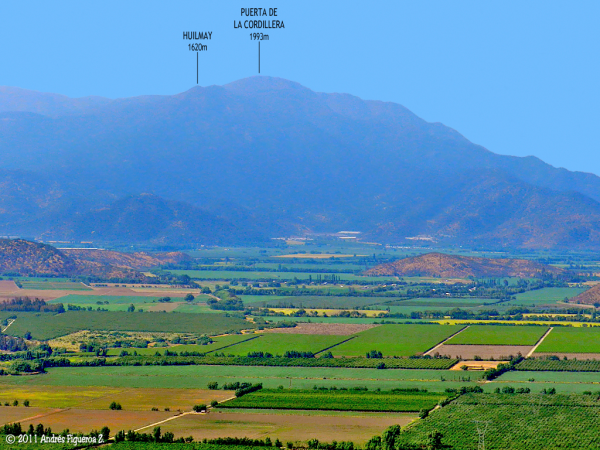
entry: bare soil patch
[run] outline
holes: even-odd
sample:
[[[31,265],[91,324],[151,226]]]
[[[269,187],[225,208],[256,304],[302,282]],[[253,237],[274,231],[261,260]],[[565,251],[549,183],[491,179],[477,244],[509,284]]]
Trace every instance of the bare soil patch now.
[[[463,370],[462,367],[467,366],[469,370],[486,370],[492,368],[496,368],[499,364],[503,363],[507,363],[509,361],[460,361],[449,370]]]
[[[292,334],[319,335],[351,335],[378,326],[377,324],[356,324],[334,323],[298,323],[297,327],[289,328],[280,328],[268,330],[266,331],[271,333]]]
[[[54,432],[59,432],[65,429],[68,429],[73,432],[81,432],[86,434],[95,429],[99,430],[104,426],[108,426],[111,430],[111,434],[115,433],[119,430],[127,430],[139,428],[145,425],[163,420],[177,414],[172,412],[158,411],[113,411],[108,409],[104,410],[95,410],[73,409],[60,410],[56,412],[52,412],[32,420],[21,421],[21,424],[24,429],[28,429],[30,422],[35,427],[38,423],[42,423],[46,427],[50,426]]]
[[[172,432],[178,437],[193,436],[195,440],[228,436],[235,437],[263,438],[269,435],[273,440],[279,438],[282,442],[293,441],[305,441],[315,437],[321,441],[353,441],[361,444],[369,440],[372,436],[381,434],[388,427],[397,424],[404,426],[416,418],[414,414],[370,414],[343,415],[304,413],[291,411],[282,413],[224,412],[211,410],[208,414],[187,415],[161,425],[161,429]]]
[[[0,291],[1,293],[17,291],[20,289],[18,287],[13,280],[1,280],[0,283]]]
[[[181,305],[185,304],[185,302],[163,302],[165,303],[160,303],[154,304],[148,308],[147,309],[148,311],[153,312],[159,312],[163,311],[167,312],[171,312]]]
[[[555,356],[562,358],[567,357],[568,359],[587,360],[600,360],[600,353],[539,353],[535,352],[532,356],[536,357]]]
[[[16,423],[28,418],[32,418],[42,416],[58,410],[46,408],[22,407],[8,407],[2,406],[0,409],[0,426],[9,423]]]
[[[443,344],[436,349],[436,353],[453,357],[459,357],[463,359],[472,360],[477,356],[485,360],[488,359],[509,359],[508,356],[520,353],[526,356],[533,347],[534,346],[519,346],[497,345],[453,345]]]
[[[126,411],[149,411],[154,407],[164,410],[164,408],[168,408],[172,411],[179,411],[186,412],[191,411],[194,405],[201,404],[210,404],[212,400],[223,401],[233,397],[233,391],[198,389],[134,388],[122,392],[113,398],[107,397],[96,399],[83,404],[77,405],[78,408],[100,410],[107,409],[112,400],[118,401]]]

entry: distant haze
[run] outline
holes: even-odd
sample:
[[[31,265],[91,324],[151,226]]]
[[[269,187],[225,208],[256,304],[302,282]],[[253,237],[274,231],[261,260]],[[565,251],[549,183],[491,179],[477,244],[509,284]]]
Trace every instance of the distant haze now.
[[[174,96],[147,96],[113,100],[98,98],[75,99],[15,89],[0,89],[0,169],[4,170],[0,202],[0,232],[7,234],[30,233],[44,238],[167,243],[180,242],[220,243],[262,241],[276,236],[347,229],[361,231],[365,237],[383,242],[404,243],[410,237],[425,236],[443,244],[482,245],[489,247],[560,248],[600,246],[600,179],[594,175],[557,169],[534,157],[522,158],[497,155],[467,140],[457,131],[438,123],[428,123],[399,104],[362,100],[348,94],[319,94],[291,81],[268,77],[251,77],[223,86],[197,87]]]

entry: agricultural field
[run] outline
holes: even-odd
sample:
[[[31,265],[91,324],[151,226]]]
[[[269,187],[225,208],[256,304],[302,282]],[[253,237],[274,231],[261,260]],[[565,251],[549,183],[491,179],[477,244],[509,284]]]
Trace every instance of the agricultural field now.
[[[596,384],[596,388],[591,388],[590,390],[600,391],[600,380],[597,372],[567,372],[545,371],[518,370],[506,372],[495,380],[499,382],[516,383],[528,383],[530,379],[538,383],[559,383],[564,384],[568,383],[575,384],[583,383]]]
[[[42,279],[31,278],[29,279],[19,279],[20,284],[22,285],[22,289],[41,290],[69,290],[78,291],[93,290],[89,287],[80,282],[63,279],[41,278]]]
[[[485,449],[536,449],[563,448],[572,449],[595,448],[600,447],[600,435],[596,432],[600,427],[600,404],[589,396],[573,395],[503,394],[467,394],[454,401],[411,426],[400,435],[400,440],[405,443],[418,444],[425,441],[430,432],[442,432],[444,444],[449,445],[454,449],[461,450],[476,448],[478,441],[478,429],[485,429]]]
[[[409,356],[425,352],[461,329],[461,326],[450,326],[407,324],[405,325],[383,325],[355,334],[356,338],[331,349],[334,356],[363,356],[372,350],[382,352],[383,356]]]
[[[268,435],[274,442],[277,438],[284,443],[293,442],[297,445],[311,439],[317,439],[323,442],[342,441],[351,441],[359,445],[365,444],[370,438],[383,432],[387,427],[398,424],[406,425],[417,418],[416,413],[384,413],[317,411],[284,411],[236,410],[218,409],[202,415],[186,415],[161,425],[161,429],[166,432],[173,432],[176,437],[193,436],[196,441],[206,438],[210,439],[225,436],[263,439]],[[229,450],[248,450],[244,447],[235,446]],[[169,446],[163,450],[178,450],[178,446]],[[228,450],[224,445],[209,450]],[[132,450],[139,447],[127,447],[127,450]],[[121,449],[117,445],[114,449]],[[204,450],[204,446],[197,449]]]
[[[520,325],[536,322],[543,326],[515,326],[515,321],[505,321],[508,326],[486,325],[476,319],[410,319],[412,312],[443,311],[459,308],[474,314],[494,309],[502,315],[510,308],[523,304],[534,314],[572,307],[558,304],[582,292],[583,288],[549,287],[516,294],[516,289],[565,284],[558,280],[476,280],[423,277],[362,277],[360,271],[398,257],[430,250],[422,249],[396,249],[345,243],[333,245],[307,241],[305,245],[290,247],[281,242],[270,248],[205,248],[189,253],[199,259],[153,269],[156,279],[169,273],[188,274],[213,292],[230,283],[251,313],[210,309],[198,286],[113,284],[100,282],[92,289],[67,279],[19,279],[29,290],[4,282],[0,296],[29,295],[45,298],[48,302],[109,309],[109,312],[72,311],[62,314],[0,311],[0,320],[17,316],[5,333],[19,337],[30,331],[34,339],[58,338],[49,341],[53,349],[66,349],[71,364],[99,363],[105,366],[48,367],[43,374],[0,377],[0,403],[29,400],[31,407],[0,407],[0,420],[21,420],[24,426],[40,422],[56,431],[66,428],[85,433],[108,425],[112,431],[134,429],[151,433],[156,423],[177,437],[193,436],[196,440],[229,436],[278,439],[305,448],[307,439],[316,438],[323,442],[350,440],[361,446],[393,424],[405,426],[402,439],[422,443],[430,430],[441,431],[454,449],[478,448],[474,420],[489,420],[486,448],[512,448],[505,435],[532,448],[575,448],[586,439],[568,428],[579,419],[597,430],[600,402],[580,394],[599,391],[600,361],[580,361],[595,353],[600,359],[600,327],[593,329],[573,320],[574,327],[555,327],[535,354],[577,355],[578,360],[527,359],[492,381],[484,381],[484,370],[511,355],[527,355],[552,323],[525,319]],[[462,387],[481,387],[485,394],[463,396],[421,420],[417,418],[420,409],[430,409]],[[266,367],[267,359],[247,357],[248,353],[260,351],[278,355],[291,351],[318,353],[316,358],[268,358],[274,365]],[[265,389],[237,398],[222,386],[233,382],[262,383]],[[343,309],[371,314],[386,310],[406,317],[330,317]],[[258,309],[264,307],[277,311],[317,311],[321,317],[271,316]],[[226,402],[204,414],[190,413],[194,404],[209,404],[213,400]],[[531,389],[531,394],[496,395],[495,390],[510,387]],[[464,359],[406,358],[427,351]],[[162,356],[166,351],[207,353],[205,357]],[[269,321],[298,322],[298,327],[269,328]],[[203,333],[213,337],[213,344],[176,343],[197,341]],[[250,450],[243,447],[200,446],[206,450]],[[110,411],[108,406],[114,399],[122,404],[123,411]],[[558,392],[552,399],[537,394],[552,388]],[[495,361],[471,361],[471,369],[460,368],[476,356]],[[383,353],[383,358],[364,359],[371,350]],[[114,446],[125,450],[144,447],[139,443]],[[12,371],[13,361],[1,361],[0,368]],[[188,291],[196,296],[193,302],[182,301]],[[124,312],[132,304],[145,312]],[[118,358],[123,351],[140,356]],[[543,434],[552,447],[543,447]],[[335,358],[320,359],[330,351]],[[99,355],[107,348],[106,362]],[[170,295],[171,302],[156,301]],[[517,300],[498,302],[515,295]],[[317,367],[346,364],[350,367]],[[374,368],[352,368],[360,364]]]
[[[471,307],[484,305],[486,303],[495,303],[494,299],[479,298],[475,297],[445,298],[426,298],[421,297],[417,298],[413,298],[404,300],[396,300],[388,301],[382,304],[393,306],[423,306],[446,307]]]
[[[447,388],[457,388],[467,385],[474,385],[482,376],[481,372],[465,372],[452,370],[396,369],[383,370],[373,369],[244,366],[106,366],[94,367],[48,368],[46,374],[40,376],[0,377],[0,389],[18,388],[25,389],[35,386],[52,391],[57,386],[77,386],[91,388],[102,386],[113,388],[132,388],[205,389],[210,382],[218,382],[220,386],[226,383],[237,382],[262,383],[265,388],[276,389],[281,385],[286,389],[310,389],[316,386],[353,388],[359,386],[373,390],[377,389],[386,390],[417,387],[434,392],[442,392]]]
[[[587,288],[566,287],[562,288],[548,287],[517,294],[516,299],[506,303],[511,305],[534,306],[554,304],[565,301],[565,299],[569,299],[585,291]]]
[[[268,331],[273,333],[282,334],[298,334],[321,335],[329,335],[348,336],[379,326],[374,324],[344,323],[333,323],[329,324],[315,323],[310,323],[300,322],[302,323],[297,323],[295,327],[279,328],[274,328]]]
[[[128,313],[118,312],[80,311],[68,311],[62,314],[54,315],[50,313],[18,312],[0,312],[0,320],[10,316],[17,316],[15,322],[8,328],[7,333],[16,336],[22,336],[29,331],[35,339],[50,339],[83,330],[132,331],[192,333],[215,335],[233,331],[255,328],[255,324],[240,318],[216,314],[153,313],[139,312]]]
[[[241,296],[245,303],[248,297],[250,297],[249,302],[252,306],[278,308],[331,309],[360,309],[364,307],[378,304],[382,301],[382,297],[365,297],[321,296],[299,296],[293,297],[277,296]],[[385,307],[376,307],[375,309],[385,309]],[[262,299],[255,298],[262,297]]]
[[[546,353],[554,354],[575,353],[600,353],[600,327],[554,327],[553,329],[536,350],[535,355]]]
[[[317,260],[309,261],[305,259],[299,259],[297,263],[292,258],[288,259],[287,257],[285,261],[279,260],[278,262],[266,263],[258,263],[253,266],[257,269],[267,269],[281,271],[291,270],[292,271],[297,270],[306,271],[315,270],[319,271],[325,269],[329,271],[350,271],[359,272],[365,270],[365,265],[356,263],[354,258],[350,258],[351,261],[345,262],[337,258],[334,262],[330,260],[324,261]]]
[[[431,409],[439,402],[447,398],[446,394],[430,392],[377,392],[343,391],[297,390],[291,391],[262,389],[262,390],[248,394],[220,404],[219,408],[283,409],[316,410],[365,411],[392,412],[417,412],[424,408]]]
[[[70,294],[50,301],[47,303],[62,303],[65,305],[70,304],[92,306],[100,306],[105,307],[104,302],[108,302],[107,305],[112,305],[117,304],[126,305],[142,303],[149,303],[156,302],[159,297],[149,296],[120,296],[98,295],[90,295]]]
[[[190,411],[195,404],[208,404],[213,400],[223,401],[233,396],[231,391],[217,390],[198,389],[188,388],[184,389],[152,388],[131,388],[96,386],[56,386],[36,385],[30,386],[1,383],[0,401],[3,403],[18,400],[21,406],[26,399],[30,402],[30,407],[67,409],[68,408],[100,410],[108,409],[111,402],[115,400],[121,404],[124,410],[131,411],[148,411],[155,407],[162,410],[166,409]]]
[[[519,325],[511,326],[499,326],[471,325],[445,343],[449,345],[497,345],[520,346],[531,346],[535,345],[548,329],[548,327],[538,326],[523,326]]]
[[[473,359],[496,360],[508,360],[512,356],[516,357],[519,353],[524,356],[528,355],[534,346],[489,345],[459,345],[443,344],[428,353],[433,354],[437,353],[449,357],[469,360]]]
[[[600,360],[596,359],[594,360],[570,359],[566,360],[562,359],[528,358],[516,365],[516,370],[525,371],[562,372],[600,372]]]
[[[218,351],[227,351],[231,346],[260,337],[260,335],[252,334],[240,334],[238,335],[228,335],[213,337],[213,343],[204,345],[196,344],[190,344],[172,345],[167,348],[163,347],[133,348],[113,348],[108,350],[108,356],[119,356],[123,350],[131,354],[135,351],[139,355],[147,355],[164,354],[166,350],[179,353],[186,352],[195,352],[207,354]]]
[[[262,334],[256,339],[241,343],[226,349],[225,353],[229,354],[245,356],[252,352],[267,352],[275,356],[282,355],[287,351],[292,351],[311,352],[315,354],[338,344],[350,338],[346,336],[323,335],[277,334],[275,333]]]
[[[327,317],[331,316],[338,317],[342,314],[349,311],[346,309],[323,309],[303,308],[308,317],[313,317],[318,316]],[[355,309],[355,313],[369,317],[377,318],[381,318],[385,316],[386,312],[385,310]],[[298,310],[297,308],[269,308],[270,311],[277,314],[282,314],[286,316],[296,317]]]
[[[345,282],[358,281],[369,281],[392,282],[398,279],[395,277],[373,276],[361,276],[352,274],[332,272],[325,273],[295,272],[270,272],[221,270],[169,270],[169,272],[175,275],[187,275],[191,278],[197,280],[259,280],[272,281],[293,280],[296,278],[302,280],[308,280],[309,278],[315,281],[319,279],[325,280],[333,275],[341,281]]]
[[[199,314],[197,313],[206,314],[221,314],[224,312],[218,310],[212,309],[205,304],[199,303],[179,303],[173,312],[180,313],[186,313]]]

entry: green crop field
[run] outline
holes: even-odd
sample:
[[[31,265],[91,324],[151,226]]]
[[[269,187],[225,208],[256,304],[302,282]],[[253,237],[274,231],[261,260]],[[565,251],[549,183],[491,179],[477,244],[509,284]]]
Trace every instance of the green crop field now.
[[[196,280],[256,280],[275,281],[299,279],[309,279],[310,276],[315,282],[320,276],[325,282],[327,277],[330,277],[335,274],[342,282],[355,281],[393,281],[398,279],[396,277],[372,276],[361,276],[345,273],[338,273],[334,272],[324,273],[286,272],[235,271],[230,270],[168,270],[175,275],[187,275]]]
[[[364,356],[368,351],[375,350],[382,352],[384,356],[408,356],[425,352],[461,329],[461,326],[407,324],[405,325],[384,325],[366,330],[356,334],[356,338],[331,349],[334,356]]]
[[[518,326],[480,325],[472,325],[448,341],[447,344],[452,345],[524,345],[534,345],[543,335],[547,331],[548,327],[542,326]]]
[[[253,299],[260,296],[242,296],[245,297],[254,297],[252,300],[252,306],[262,307],[285,308],[291,307],[296,308],[334,309],[351,309],[374,305],[382,301],[382,297],[365,297],[321,296],[290,296],[286,297],[278,296],[262,296],[262,301]]]
[[[550,395],[541,396],[537,394],[466,394],[410,427],[400,435],[401,441],[406,443],[419,444],[426,441],[428,434],[432,432],[439,432],[443,434],[443,443],[457,450],[477,449],[478,437],[478,427],[485,428],[485,448],[490,450],[501,449],[522,449],[535,450],[563,448],[571,449],[598,448],[600,444],[600,436],[597,431],[600,427],[600,404],[587,396],[575,395]]]
[[[240,355],[244,356],[251,352],[256,352],[260,351],[274,355],[282,355],[287,351],[300,351],[317,353],[325,349],[333,346],[349,338],[349,336],[318,335],[284,334],[266,333],[256,339],[233,346],[225,350],[226,354]]]
[[[288,296],[283,296],[267,295],[269,296],[261,295],[241,295],[237,296],[240,297],[246,306],[256,306],[256,303],[261,303],[267,301],[272,302],[280,300],[280,299],[289,298]]]
[[[388,392],[366,392],[337,390],[333,391],[307,390],[273,390],[263,389],[226,402],[219,405],[219,407],[236,408],[283,409],[336,410],[411,412],[418,411],[424,408],[432,408],[440,401],[447,398],[446,394],[427,392],[396,393]]]
[[[408,315],[414,312],[418,312],[437,311],[447,312],[455,308],[460,308],[466,311],[472,311],[480,307],[477,305],[456,305],[451,307],[447,306],[389,306],[386,304],[381,304],[377,305],[373,305],[370,309],[385,310],[389,309],[390,313],[395,314],[406,314]],[[397,320],[403,320],[401,319],[394,319]]]
[[[516,366],[516,369],[522,371],[534,371],[567,372],[600,372],[600,360],[579,360],[575,359],[561,360],[532,358],[528,358]]]
[[[44,376],[12,377],[0,377],[0,390],[5,386],[96,386],[134,388],[170,388],[205,389],[208,383],[215,381],[221,385],[235,381],[255,383],[262,383],[264,387],[276,389],[280,386],[296,389],[312,389],[315,385],[329,387],[333,386],[350,388],[364,386],[370,389],[390,390],[396,388],[412,388],[417,387],[435,392],[441,392],[448,388],[456,388],[473,385],[482,377],[480,373],[444,370],[395,369],[391,370],[331,368],[232,366],[103,366],[93,367],[50,368]],[[493,391],[492,382],[483,386]]]
[[[600,391],[599,377],[597,372],[567,372],[535,371],[519,370],[506,372],[496,379],[496,381],[503,382],[515,382],[526,383],[532,379],[536,382],[541,383],[596,383],[596,388],[592,389]]]
[[[536,350],[536,353],[600,353],[600,327],[554,327],[553,329]]]
[[[0,319],[11,316],[17,316],[16,320],[5,332],[15,336],[23,336],[27,331],[31,332],[33,338],[43,340],[50,339],[82,330],[172,332],[207,334],[212,335],[254,328],[254,324],[243,319],[216,314],[153,313],[141,312],[124,313],[120,312],[78,311],[68,311],[62,314],[23,312],[1,312]]]
[[[332,260],[325,259],[320,262],[288,262],[289,260],[282,261],[281,258],[276,258],[280,262],[268,263],[260,263],[253,265],[257,269],[264,269],[264,268],[276,270],[281,270],[283,268],[287,270],[325,270],[333,272],[344,271],[354,271],[359,272],[364,270],[366,266],[350,262],[340,262],[339,257]]]
[[[216,310],[211,308],[205,304],[180,304],[173,312],[182,313],[191,313],[198,314],[196,313],[213,314],[222,314],[223,311]]]
[[[134,351],[139,355],[155,355],[157,352],[162,355],[167,349],[172,352],[176,352],[179,354],[183,352],[196,352],[205,354],[221,350],[225,351],[229,347],[240,343],[246,341],[258,338],[261,335],[249,334],[234,334],[232,335],[225,335],[212,338],[213,342],[205,345],[195,344],[174,345],[167,348],[161,347],[135,348],[113,348],[108,350],[108,356],[119,356],[123,350],[127,351],[131,356]]]
[[[126,305],[142,303],[150,303],[155,302],[160,297],[140,296],[109,296],[70,294],[50,301],[47,303],[57,303],[92,306],[108,306],[99,303],[108,302],[109,305],[116,304]]]
[[[571,298],[585,291],[587,288],[561,288],[549,287],[547,288],[539,289],[517,294],[516,299],[506,303],[513,305],[521,305],[526,306],[552,304],[564,301],[565,298]]]
[[[460,305],[473,306],[483,305],[485,303],[494,303],[495,299],[491,299],[472,297],[448,298],[426,298],[420,297],[404,300],[394,300],[385,302],[386,305],[395,306],[443,306],[456,307]]]
[[[305,317],[283,316],[271,316],[267,318],[274,322],[282,321],[291,322],[322,323],[344,323],[367,324],[372,324],[381,322],[382,318],[372,317],[363,318],[335,317]],[[397,319],[393,322],[403,322],[403,319]]]

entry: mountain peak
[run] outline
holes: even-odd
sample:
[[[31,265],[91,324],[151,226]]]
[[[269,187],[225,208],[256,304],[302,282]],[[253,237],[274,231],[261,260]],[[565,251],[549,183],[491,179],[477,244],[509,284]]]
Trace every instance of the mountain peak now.
[[[223,86],[226,90],[240,94],[258,94],[275,91],[287,91],[292,90],[303,91],[312,93],[312,91],[299,83],[278,77],[262,76],[252,76],[229,83]]]

